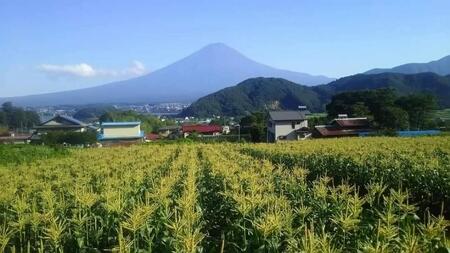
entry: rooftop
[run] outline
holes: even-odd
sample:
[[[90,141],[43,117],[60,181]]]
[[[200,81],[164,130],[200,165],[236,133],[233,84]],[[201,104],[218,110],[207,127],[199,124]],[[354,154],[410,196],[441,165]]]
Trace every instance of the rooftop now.
[[[328,137],[350,136],[356,136],[358,135],[358,131],[357,130],[349,129],[342,129],[331,126],[323,125],[314,126],[316,127],[314,128],[319,132],[321,136]]]
[[[168,131],[173,130],[178,130],[182,127],[175,125],[171,126],[169,126],[161,127],[159,129],[159,131],[166,131],[170,130]]]
[[[112,127],[119,126],[134,126],[139,125],[142,123],[138,121],[134,121],[136,122],[103,122],[101,123],[101,127],[105,127],[114,126]]]
[[[57,115],[52,118],[40,124],[41,126],[44,125],[49,122],[54,120],[55,121],[59,122],[60,120],[67,121],[71,123],[71,125],[86,126],[87,126],[87,124],[72,117],[64,115]]]
[[[338,118],[334,120],[333,120],[332,124],[335,123],[341,127],[345,128],[346,127],[367,127],[369,126],[369,122],[367,118]]]
[[[182,128],[182,132],[184,133],[188,132],[207,133],[222,132],[222,127],[219,125],[183,125]]]
[[[306,118],[304,112],[292,110],[293,111],[270,111],[269,114],[270,118],[275,121],[282,121],[299,120],[303,120]]]

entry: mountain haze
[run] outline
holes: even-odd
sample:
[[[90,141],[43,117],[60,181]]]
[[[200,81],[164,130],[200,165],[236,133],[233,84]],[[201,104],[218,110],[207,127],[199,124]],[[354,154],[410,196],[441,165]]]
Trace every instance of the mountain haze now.
[[[392,68],[379,68],[370,70],[364,73],[367,74],[371,74],[388,73],[386,72],[392,73],[413,74],[426,72],[430,72],[435,73],[439,75],[450,75],[450,55],[437,60],[426,63],[412,63],[400,65]]]
[[[143,76],[123,81],[115,82],[90,88],[68,91],[18,97],[0,98],[0,101],[11,101],[16,104],[29,106],[46,105],[75,104],[104,103],[132,103],[178,102],[192,101],[210,93],[235,84],[249,78],[256,77],[279,77],[307,85],[314,85],[327,83],[334,80],[324,76],[315,76],[303,73],[277,69],[254,61],[222,43],[211,44],[188,56],[168,66]]]

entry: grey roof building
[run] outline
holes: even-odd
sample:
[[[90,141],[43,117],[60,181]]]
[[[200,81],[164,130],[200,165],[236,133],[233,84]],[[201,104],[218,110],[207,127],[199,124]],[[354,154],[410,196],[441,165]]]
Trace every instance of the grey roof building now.
[[[304,112],[300,111],[296,111],[292,110],[293,111],[270,111],[269,114],[271,120],[276,121],[287,121],[298,120],[302,120],[306,119],[306,115]]]
[[[98,130],[96,128],[90,125],[80,121],[74,118],[64,115],[57,115],[52,118],[44,122],[37,126],[34,126],[33,129],[35,130],[31,137],[31,140],[40,140],[42,135],[52,131],[62,131],[79,132],[94,131]]]
[[[271,142],[275,142],[281,140],[297,140],[301,139],[305,137],[305,131],[308,127],[308,123],[306,117],[307,111],[299,111],[293,110],[291,111],[270,111],[267,129],[267,139]]]
[[[84,132],[88,126],[89,125],[76,119],[68,116],[62,115],[56,115],[56,116],[44,122],[39,125],[34,127],[34,129],[39,130],[65,130],[72,129],[77,131]]]

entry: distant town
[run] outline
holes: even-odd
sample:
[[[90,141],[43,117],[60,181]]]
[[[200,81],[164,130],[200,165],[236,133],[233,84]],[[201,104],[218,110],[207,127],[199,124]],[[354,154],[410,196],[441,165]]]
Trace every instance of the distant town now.
[[[171,117],[177,115],[184,109],[188,107],[191,103],[180,103],[175,102],[171,103],[167,103],[145,104],[111,104],[112,107],[118,110],[125,111],[133,111],[137,113],[144,114],[148,114],[156,116]],[[63,115],[74,116],[75,114],[80,108],[91,107],[90,105],[81,106],[79,105],[60,105],[56,106],[45,106],[29,107],[25,107],[26,110],[31,110],[37,112],[42,122],[47,120],[57,115]],[[93,104],[92,107],[96,107]]]

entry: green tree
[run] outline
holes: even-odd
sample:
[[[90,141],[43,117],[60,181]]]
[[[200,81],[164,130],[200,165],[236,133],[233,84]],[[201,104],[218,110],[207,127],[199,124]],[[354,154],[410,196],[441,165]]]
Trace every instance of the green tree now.
[[[113,121],[113,116],[111,112],[106,112],[102,114],[99,119],[100,122],[109,122]]]
[[[7,125],[7,121],[6,114],[2,111],[0,109],[0,126],[5,126]]]
[[[6,102],[2,104],[2,108],[3,112],[5,112],[7,114],[12,113],[13,107],[12,102]]]
[[[438,107],[435,99],[432,95],[417,94],[400,97],[391,89],[378,89],[376,90],[371,90],[351,92],[346,92],[333,96],[331,101],[326,107],[329,117],[333,118],[342,113],[348,114],[354,117],[367,116],[372,120],[375,126],[387,129],[423,129],[431,127],[437,123],[432,120],[432,111]]]
[[[266,128],[267,114],[262,112],[256,112],[244,117],[240,120],[241,132],[241,134],[250,134],[252,143],[253,142],[265,142],[266,140]]]
[[[29,128],[39,123],[40,121],[39,117],[36,112],[32,111],[26,111],[19,107],[14,107],[11,102],[4,102],[1,107],[2,115],[0,115],[0,121],[1,121],[0,125],[5,125],[10,128],[15,129],[19,129],[17,128],[24,129]]]
[[[409,117],[409,124],[411,129],[418,130],[426,128],[426,126],[432,124],[432,114],[433,110],[437,109],[437,104],[435,99],[433,96],[425,94],[415,94],[407,96],[401,97],[397,99],[396,104],[398,106],[407,112]]]
[[[371,113],[369,109],[365,104],[364,102],[357,102],[351,106],[351,116],[354,117],[367,117],[372,114]]]
[[[50,132],[46,134],[42,137],[42,142],[46,144],[47,145],[58,145],[66,143],[66,144],[75,145],[83,145],[96,143],[96,133],[91,131],[85,132],[73,132],[57,131],[53,131],[55,132]]]
[[[147,132],[155,132],[161,127],[175,124],[176,123],[172,120],[165,119],[163,120],[157,117],[150,115],[145,115],[132,111],[110,111],[103,114],[100,118],[100,122],[107,122],[130,121],[141,121],[141,129]]]
[[[27,128],[31,128],[40,123],[40,118],[38,114],[36,112],[32,111],[25,111],[26,125]]]
[[[338,94],[332,97],[331,101],[326,107],[327,112],[330,118],[335,118],[339,114],[343,114],[343,113],[354,116],[354,114],[368,114],[373,116],[374,120],[382,118],[382,108],[390,106],[394,106],[394,103],[397,97],[393,89],[378,89],[374,90],[370,90],[350,92],[346,92]]]
[[[308,127],[311,129],[318,125],[326,125],[329,121],[328,117],[324,116],[313,116],[315,117],[311,117],[307,118],[308,122]]]
[[[377,121],[379,125],[379,127],[383,129],[398,130],[404,130],[409,128],[409,122],[408,113],[404,110],[400,108],[392,106],[388,106],[381,109],[380,112],[381,112],[380,117]]]

